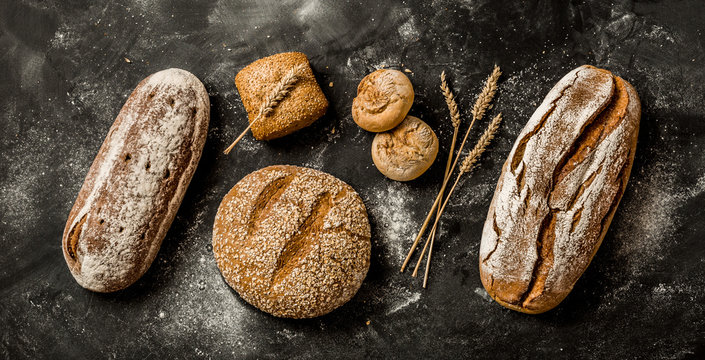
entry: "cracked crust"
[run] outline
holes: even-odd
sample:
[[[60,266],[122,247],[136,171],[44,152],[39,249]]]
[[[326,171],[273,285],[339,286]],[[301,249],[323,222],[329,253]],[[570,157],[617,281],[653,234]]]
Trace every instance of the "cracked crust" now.
[[[203,84],[191,73],[178,69],[168,69],[151,75],[139,83],[119,113],[89,170],[66,224],[62,241],[65,260],[76,281],[85,288],[97,292],[113,292],[127,287],[139,279],[151,265],[172,222],[200,158],[206,138],[210,112],[209,98]]]
[[[213,234],[213,251],[218,266],[227,283],[246,301],[263,311],[279,317],[298,318],[309,318],[323,315],[339,307],[352,298],[359,288],[368,271],[370,259],[370,228],[365,207],[357,193],[348,185],[333,176],[313,169],[291,166],[271,166],[251,173],[238,182],[222,200],[215,219]]]
[[[438,153],[439,143],[436,135],[429,125],[414,116],[407,116],[404,121],[392,130],[377,134],[373,141],[371,151],[373,161],[380,172],[390,179],[398,181],[408,181],[418,178],[432,165]]]
[[[391,130],[404,120],[413,103],[414,93],[410,80],[400,71],[388,69],[381,69],[367,75],[358,85],[357,95],[353,102],[352,111],[353,119],[359,127],[371,132],[381,132]]]
[[[568,294],[587,267],[602,241],[626,186],[635,152],[640,114],[639,98],[631,85],[607,71],[589,66],[582,66],[568,73],[550,92],[520,134],[503,168],[485,223],[480,251],[480,273],[483,284],[490,295],[503,306],[526,313],[542,313],[558,305]]]

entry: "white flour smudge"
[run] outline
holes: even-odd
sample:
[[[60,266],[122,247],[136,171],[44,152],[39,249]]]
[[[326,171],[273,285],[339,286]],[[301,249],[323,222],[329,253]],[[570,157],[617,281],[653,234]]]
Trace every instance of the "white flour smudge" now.
[[[485,289],[480,287],[476,287],[478,288],[475,288],[474,293],[476,294],[485,300],[485,301],[490,302],[492,301],[492,299]]]
[[[399,300],[391,304],[389,310],[385,313],[388,315],[395,313],[419,301],[421,297],[421,292],[415,292],[406,294]]]
[[[377,221],[376,235],[385,254],[385,258],[394,266],[401,265],[414,236],[418,225],[412,218],[412,211],[416,203],[416,198],[410,191],[407,185],[397,182],[382,181],[381,185],[371,191],[369,211]]]
[[[412,16],[398,28],[399,35],[406,41],[412,41],[416,40],[420,37],[420,33],[417,28],[415,18]]]
[[[626,259],[632,272],[637,275],[655,260],[662,258],[664,249],[674,242],[673,234],[678,227],[682,225],[682,219],[678,215],[679,208],[692,198],[705,192],[705,175],[701,176],[694,186],[685,189],[679,188],[674,184],[675,180],[673,176],[676,172],[671,169],[675,164],[656,163],[645,169],[646,177],[643,181],[637,180],[631,188],[635,197],[628,203],[623,204],[618,211],[623,216],[617,225],[620,231],[615,231],[618,244],[617,253]]]

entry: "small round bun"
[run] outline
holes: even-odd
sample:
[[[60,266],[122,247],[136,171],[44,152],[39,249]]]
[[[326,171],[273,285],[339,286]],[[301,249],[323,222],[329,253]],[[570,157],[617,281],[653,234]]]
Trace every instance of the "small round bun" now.
[[[414,99],[414,91],[410,81],[401,71],[386,69],[382,69],[371,73],[361,80],[357,90],[357,96],[353,101],[352,113],[354,121],[362,128],[371,132],[383,132],[393,128],[403,121],[411,107]]]
[[[371,234],[365,206],[356,192],[347,184],[331,175],[312,169],[293,166],[270,166],[251,173],[238,182],[222,200],[216,216],[213,233],[213,250],[218,267],[226,281],[244,300],[263,311],[279,317],[296,318],[309,318],[324,315],[344,304],[355,295],[367,273],[370,264]]]
[[[433,163],[438,153],[439,143],[436,135],[429,125],[414,116],[407,116],[399,126],[389,131],[377,134],[373,140],[371,153],[374,163],[381,173],[392,180],[403,181],[413,180],[423,174]]]

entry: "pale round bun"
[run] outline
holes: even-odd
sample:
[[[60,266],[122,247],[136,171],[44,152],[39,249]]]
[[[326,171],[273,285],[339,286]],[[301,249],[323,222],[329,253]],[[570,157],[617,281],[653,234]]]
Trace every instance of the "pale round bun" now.
[[[279,317],[296,318],[310,318],[326,314],[344,304],[355,295],[367,273],[370,264],[371,232],[365,207],[360,197],[349,185],[331,175],[312,169],[293,166],[270,166],[251,173],[238,182],[222,200],[215,219],[213,234],[213,250],[217,264],[225,280],[244,300],[263,311]]]
[[[353,119],[361,128],[371,132],[382,132],[392,129],[402,122],[412,105],[414,98],[414,91],[410,80],[400,71],[388,69],[380,69],[366,76],[360,83],[357,90],[357,96],[353,101],[352,111]]]
[[[371,153],[374,162],[379,171],[388,178],[399,181],[407,181],[415,179],[424,173],[433,163],[438,153],[439,143],[437,136],[428,124],[413,116],[407,116],[399,126],[389,131],[377,134],[373,140]]]

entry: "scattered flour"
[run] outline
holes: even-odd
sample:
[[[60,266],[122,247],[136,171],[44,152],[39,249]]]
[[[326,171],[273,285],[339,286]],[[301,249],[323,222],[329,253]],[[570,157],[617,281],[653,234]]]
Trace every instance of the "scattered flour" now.
[[[305,23],[309,22],[313,20],[318,20],[318,17],[321,16],[324,11],[324,4],[319,0],[307,0],[297,9],[296,14],[297,18],[301,23]]]
[[[417,27],[417,23],[416,19],[411,15],[408,20],[400,25],[397,31],[404,41],[415,41],[420,37],[420,33]]]
[[[67,49],[77,45],[81,39],[81,34],[68,25],[69,24],[64,23],[57,29],[51,42],[52,47],[56,48]]]
[[[416,198],[407,185],[400,182],[385,181],[371,190],[368,209],[376,224],[376,228],[373,228],[373,239],[377,238],[385,254],[385,258],[392,266],[400,266],[404,259],[417,230],[418,224],[412,217],[413,207],[417,205]]]
[[[492,302],[492,299],[485,289],[481,287],[477,287],[473,292],[488,302]]]
[[[653,40],[665,40],[671,43],[676,43],[676,41],[673,36],[675,36],[671,32],[667,31],[663,26],[656,25],[652,25],[650,31],[645,33],[645,36]]]
[[[693,186],[683,189],[677,188],[672,174],[677,173],[672,167],[677,164],[657,162],[643,170],[647,175],[644,180],[635,180],[635,184],[628,185],[628,191],[633,192],[633,198],[629,201],[620,205],[618,212],[621,216],[619,221],[613,229],[615,234],[618,245],[617,251],[620,256],[626,259],[632,272],[637,275],[655,261],[664,256],[664,250],[674,242],[674,233],[682,224],[682,220],[678,215],[679,208],[695,197],[705,192],[705,175],[701,175],[699,179]]]
[[[406,296],[399,300],[391,304],[389,310],[385,313],[388,315],[395,313],[419,301],[421,297],[421,292],[415,292],[413,293],[409,292]]]

